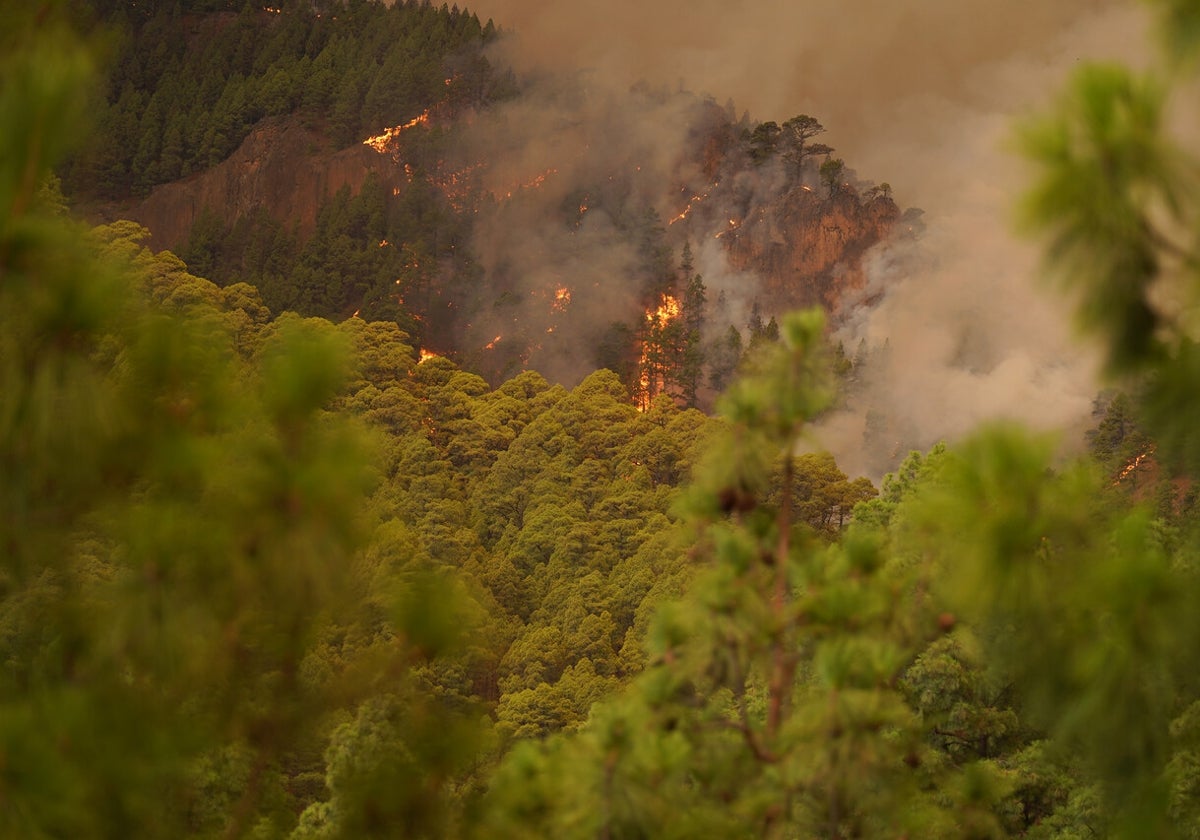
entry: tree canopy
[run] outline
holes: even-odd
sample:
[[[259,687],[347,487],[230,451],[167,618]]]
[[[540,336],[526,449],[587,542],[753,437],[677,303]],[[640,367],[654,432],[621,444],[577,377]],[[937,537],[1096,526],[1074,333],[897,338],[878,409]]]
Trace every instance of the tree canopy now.
[[[90,228],[67,217],[52,169],[70,143],[93,76],[89,48],[55,10],[8,4],[0,44],[0,834],[24,837],[1042,837],[1192,837],[1200,833],[1197,660],[1196,384],[1190,302],[1199,285],[1193,243],[1196,166],[1163,117],[1167,92],[1192,72],[1200,19],[1188,3],[1161,3],[1171,28],[1167,74],[1151,77],[1113,66],[1083,69],[1056,110],[1022,130],[1040,172],[1027,205],[1031,227],[1048,238],[1049,265],[1080,294],[1082,323],[1106,346],[1116,392],[1101,396],[1087,457],[1062,457],[1051,438],[1001,424],[908,458],[876,489],[812,447],[808,427],[835,401],[837,380],[820,312],[795,313],[774,322],[775,339],[758,341],[708,417],[660,393],[639,411],[618,374],[600,369],[569,390],[527,370],[494,387],[446,358],[420,356],[398,323],[274,313],[251,284],[214,285],[173,253],[146,248],[147,231],[128,221]],[[681,278],[697,309],[704,290],[689,267]]]

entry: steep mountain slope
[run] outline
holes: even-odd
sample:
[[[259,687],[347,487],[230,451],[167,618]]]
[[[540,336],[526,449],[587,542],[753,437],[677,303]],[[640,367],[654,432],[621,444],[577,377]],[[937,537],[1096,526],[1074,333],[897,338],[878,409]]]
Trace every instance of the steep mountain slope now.
[[[322,134],[293,116],[267,118],[258,123],[234,153],[220,163],[190,177],[155,187],[144,200],[107,210],[144,224],[152,233],[151,245],[157,249],[184,249],[197,222],[207,210],[230,223],[262,212],[295,229],[303,241],[313,236],[319,211],[342,187],[357,195],[370,173],[387,174],[377,153],[360,143],[343,149],[330,149]]]
[[[257,286],[272,311],[397,321],[419,347],[449,355],[496,383],[526,367],[541,370],[552,380],[572,385],[600,366],[614,369],[643,405],[663,391],[692,406],[709,402],[741,348],[789,308],[820,304],[836,316],[847,293],[863,286],[862,255],[890,235],[901,214],[888,189],[862,183],[815,137],[825,130],[812,116],[757,124],[694,94],[649,90],[603,91],[583,79],[526,79],[519,84],[490,65],[482,48],[498,33],[468,13],[425,5],[360,3],[324,17],[297,3],[261,12],[158,15],[130,22],[107,12],[126,36],[96,143],[67,168],[66,184],[99,221],[130,217],[151,229],[154,247],[178,250],[193,269],[223,285],[241,281]],[[201,67],[213,77],[192,99],[183,80]]]

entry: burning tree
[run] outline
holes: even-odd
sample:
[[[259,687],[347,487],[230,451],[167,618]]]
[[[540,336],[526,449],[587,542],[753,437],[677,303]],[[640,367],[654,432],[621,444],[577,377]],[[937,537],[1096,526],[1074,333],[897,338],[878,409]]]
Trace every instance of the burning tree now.
[[[681,309],[678,299],[669,294],[663,294],[655,306],[646,310],[638,369],[638,380],[635,400],[640,410],[647,410],[656,396],[668,392],[674,380],[673,374],[680,351],[681,327],[679,321]]]
[[[661,294],[653,307],[647,307],[641,330],[635,401],[641,410],[647,410],[657,395],[666,394],[685,406],[696,407],[703,377],[704,357],[701,340],[707,291],[700,275],[694,273],[690,245],[685,244],[681,264],[683,292],[678,296],[676,287]]]

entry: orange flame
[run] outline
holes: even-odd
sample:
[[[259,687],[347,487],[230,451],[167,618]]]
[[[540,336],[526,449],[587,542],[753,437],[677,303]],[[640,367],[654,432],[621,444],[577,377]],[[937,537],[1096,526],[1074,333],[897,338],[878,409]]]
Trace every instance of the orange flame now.
[[[419,352],[419,363],[422,363],[431,359],[440,358],[439,354],[433,352],[422,348]]]
[[[1154,454],[1156,447],[1154,444],[1150,444],[1145,450],[1130,460],[1113,481],[1111,486],[1115,486],[1132,474],[1143,462],[1145,459]]]
[[[556,311],[564,311],[571,301],[571,293],[568,287],[562,287],[555,290],[555,301],[552,308]]]
[[[514,192],[535,189],[541,186],[549,176],[557,174],[558,170],[552,167],[533,177],[530,181],[520,184],[513,188],[506,191],[504,195],[506,199],[512,198]]]
[[[489,350],[493,350],[498,342],[501,341],[502,337],[501,335],[497,335],[494,339],[485,345],[484,349]]]
[[[696,205],[706,199],[707,199],[712,188],[711,186],[710,189],[700,194],[693,194],[683,211],[677,215],[668,222],[668,226],[674,224],[687,218]],[[717,186],[714,183],[713,187]]]
[[[427,108],[423,113],[404,124],[388,128],[381,134],[370,137],[362,141],[364,145],[368,145],[380,153],[385,153],[392,140],[406,130],[428,123],[430,115]]]
[[[648,310],[645,314],[647,321],[651,323],[658,322],[664,324],[678,317],[681,311],[680,305],[677,299],[670,295],[663,295],[659,306],[653,310]]]
[[[648,346],[649,342],[643,342],[638,366],[639,376],[639,386],[635,401],[636,408],[643,412],[648,410],[655,396],[663,392],[666,385],[663,372],[652,370],[653,366]],[[663,294],[657,307],[645,311],[645,319],[651,331],[665,327],[669,323],[681,315],[681,307],[679,301],[673,295]]]
[[[728,229],[715,234],[714,238],[720,238],[728,233],[735,231],[741,225],[736,219],[730,218],[728,221],[729,225]]]
[[[430,181],[435,185],[440,188],[453,208],[460,212],[466,209],[469,201],[472,197],[475,184],[474,174],[485,165],[481,163],[473,164],[457,170],[449,170],[444,167],[444,162],[439,162],[437,176]]]

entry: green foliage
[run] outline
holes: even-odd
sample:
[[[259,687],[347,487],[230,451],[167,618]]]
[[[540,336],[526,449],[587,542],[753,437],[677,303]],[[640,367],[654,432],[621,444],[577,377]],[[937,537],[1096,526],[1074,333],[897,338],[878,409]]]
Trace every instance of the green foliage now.
[[[845,162],[839,158],[828,158],[819,166],[819,174],[821,181],[828,189],[828,195],[831,199],[842,190],[845,172]]]
[[[946,573],[941,579],[948,604],[976,628],[991,667],[1014,684],[1028,723],[1049,732],[1079,755],[1104,788],[1111,813],[1121,818],[1113,826],[1159,824],[1165,819],[1163,773],[1173,749],[1167,730],[1178,710],[1178,693],[1190,669],[1182,642],[1194,632],[1188,598],[1195,581],[1164,553],[1146,512],[1105,508],[1094,471],[1085,464],[1058,473],[1051,469],[1048,446],[1006,429],[980,436],[945,459],[937,480],[916,494],[910,522],[921,550],[944,556]]]
[[[1111,371],[1122,374],[1156,358],[1163,350],[1156,335],[1160,321],[1149,300],[1149,288],[1161,268],[1154,218],[1163,213],[1168,224],[1179,218],[1186,177],[1162,135],[1163,87],[1150,79],[1138,78],[1121,66],[1087,66],[1080,71],[1059,115],[1030,126],[1022,139],[1030,155],[1043,164],[1044,178],[1031,193],[1028,202],[1029,225],[1035,230],[1050,232],[1049,257],[1068,279],[1090,277],[1080,312],[1083,325],[1114,336],[1108,360]]]
[[[1102,338],[1109,373],[1124,378],[1138,393],[1147,428],[1172,466],[1194,468],[1200,461],[1197,437],[1178,419],[1191,413],[1198,359],[1194,319],[1188,314],[1195,305],[1197,260],[1190,236],[1197,218],[1196,160],[1170,132],[1166,109],[1171,88],[1162,78],[1114,65],[1090,65],[1080,70],[1056,112],[1026,125],[1020,137],[1023,149],[1039,166],[1039,178],[1025,205],[1025,218],[1029,228],[1048,238],[1047,259],[1057,278],[1078,294],[1080,325]],[[1182,7],[1167,4],[1169,13],[1179,20],[1177,48],[1190,33]]]
[[[829,404],[821,317],[809,313],[784,320],[781,343],[767,346],[750,373],[722,401],[729,428],[710,444],[687,505],[700,529],[697,549],[703,564],[682,603],[661,608],[648,638],[649,665],[630,690],[611,703],[594,707],[588,724],[576,736],[551,740],[544,747],[513,750],[494,779],[487,799],[485,830],[541,836],[690,836],[699,831],[729,836],[864,835],[884,827],[951,824],[934,799],[922,796],[919,723],[894,685],[922,640],[939,632],[925,605],[898,596],[915,585],[911,570],[886,568],[875,546],[864,540],[843,549],[823,550],[797,518],[795,494],[798,483],[825,484],[817,468],[826,462],[798,459],[790,453],[806,422]]]
[[[135,5],[92,1],[82,10],[111,32],[113,49],[109,91],[101,105],[97,136],[66,166],[71,191],[94,197],[123,198],[211,166],[228,157],[260,119],[298,113],[304,119],[325,128],[334,143],[343,147],[449,99],[450,108],[485,101],[494,84],[493,72],[481,49],[490,37],[472,14],[419,3],[349,3],[333,14],[324,14],[303,3],[283,3],[279,12],[238,4],[195,4],[187,16],[163,4],[144,14]]]
[[[1193,294],[1194,257],[1179,241],[1191,220],[1190,163],[1163,136],[1163,88],[1114,68],[1084,71],[1076,94],[1025,136],[1045,171],[1029,211],[1084,301],[1086,323],[1110,343],[1110,368],[1134,380],[1100,407],[1090,461],[1064,461],[1052,441],[1002,426],[906,459],[881,487],[847,477],[828,454],[805,450],[807,425],[834,403],[834,377],[822,317],[810,311],[756,326],[753,345],[714,420],[676,403],[695,401],[705,292],[685,249],[681,279],[673,276],[655,217],[642,225],[649,292],[683,291],[679,330],[650,334],[678,376],[638,413],[619,375],[598,370],[569,391],[527,371],[496,388],[444,358],[417,359],[414,337],[393,322],[278,316],[250,284],[213,285],[170,252],[150,252],[145,228],[123,221],[86,231],[66,219],[50,172],[89,83],[87,51],[62,27],[15,9],[4,35],[0,100],[0,600],[0,833],[13,836],[580,837],[987,837],[1196,836],[1200,758],[1195,649],[1196,535],[1191,485],[1194,326],[1157,297],[1163,283]],[[329,21],[309,30],[288,4],[266,53],[252,49],[254,8],[232,17],[217,56],[233,74],[188,81],[217,104],[186,141],[218,152],[252,111],[257,81],[274,66],[274,102],[285,102],[289,68],[271,58],[305,50],[308,95],[347,131],[359,97],[381,108],[412,80],[336,85],[356,54]],[[344,306],[364,289],[333,289],[329,279],[361,243],[391,235],[378,189],[332,202],[301,261],[322,307]],[[158,131],[172,121],[142,83],[165,75],[180,53],[154,48],[124,66],[108,128],[117,139],[135,105]],[[485,33],[468,15],[407,5],[437,48]],[[810,156],[819,124],[804,116],[749,136],[766,160],[781,143]],[[1159,442],[1182,477],[1123,493],[1123,471]],[[132,32],[171,32],[170,16],[127,6]],[[728,377],[742,351],[734,330],[710,370]],[[395,269],[383,253],[362,260],[349,285]],[[382,7],[349,3],[347,20],[381,21]],[[195,245],[200,261],[221,259],[217,235]],[[1186,42],[1190,10],[1163,2]],[[115,179],[127,165],[114,157],[93,171]],[[156,142],[135,143],[139,161],[154,165]],[[373,62],[389,56],[386,43],[365,39]]]
[[[43,36],[51,46],[6,53],[3,146],[15,151],[0,170],[6,200],[0,219],[0,334],[4,336],[0,457],[6,477],[0,503],[3,599],[0,604],[0,832],[13,837],[286,833],[314,793],[307,756],[328,726],[328,716],[360,702],[363,690],[390,672],[391,691],[405,687],[409,666],[447,654],[446,611],[437,606],[446,587],[409,576],[364,599],[369,567],[355,566],[371,535],[373,513],[366,501],[380,474],[370,466],[377,441],[352,416],[331,413],[351,370],[347,339],[329,323],[288,318],[266,326],[267,312],[250,287],[221,289],[190,274],[176,257],[142,249],[145,229],[123,222],[87,234],[35,198],[53,158],[32,127],[42,99],[68,109],[45,119],[71,121],[69,89],[85,87],[83,49],[61,33]],[[424,740],[412,772],[424,793],[391,807],[401,820],[437,809],[452,751]],[[397,730],[447,733],[459,719],[439,707],[412,703]],[[400,605],[395,621],[373,613],[380,598]],[[328,783],[337,804],[344,785],[335,763]]]

